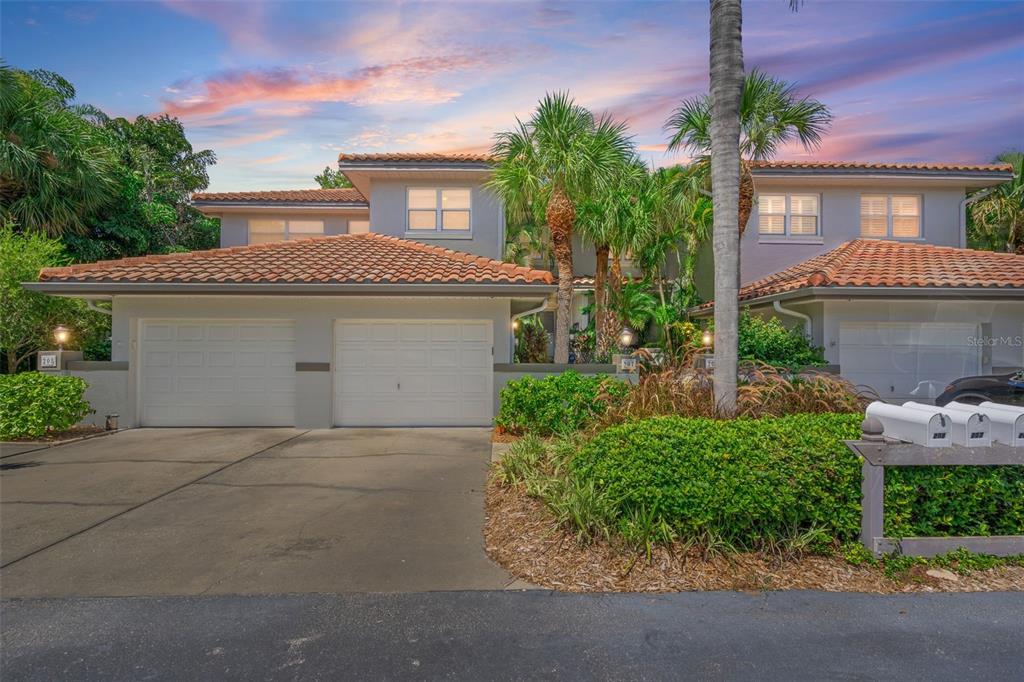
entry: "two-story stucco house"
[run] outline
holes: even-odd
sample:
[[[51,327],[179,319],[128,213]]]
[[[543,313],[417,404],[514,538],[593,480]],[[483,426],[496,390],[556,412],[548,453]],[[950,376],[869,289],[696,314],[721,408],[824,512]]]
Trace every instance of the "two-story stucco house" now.
[[[512,322],[516,315],[549,307],[556,283],[551,272],[501,262],[505,238],[504,209],[484,188],[493,160],[485,155],[359,154],[340,156],[339,167],[352,182],[353,189],[196,194],[195,206],[221,219],[221,248],[210,251],[135,258],[43,270],[35,290],[112,302],[112,360],[126,375],[121,421],[126,426],[218,426],[291,425],[308,428],[390,425],[489,425],[494,415],[494,366],[512,359]],[[742,241],[744,300],[757,310],[804,322],[842,373],[892,396],[912,393],[917,384],[1021,364],[1022,347],[984,345],[982,336],[1024,334],[1024,257],[961,250],[966,192],[1005,181],[1010,173],[1001,167],[766,164],[756,167],[759,206]],[[581,244],[577,260],[581,304],[593,274],[592,255]]]
[[[966,375],[996,373],[1024,366],[1024,256],[967,250],[966,245],[966,209],[979,192],[1013,178],[1010,166],[994,165],[796,162],[755,162],[751,166],[757,194],[755,209],[741,239],[741,302],[757,314],[778,316],[789,325],[802,324],[814,343],[824,349],[826,360],[853,382],[873,388],[883,399],[933,398],[953,379]],[[703,259],[702,291],[711,299],[710,258]],[[713,314],[712,302],[694,311],[699,317]]]

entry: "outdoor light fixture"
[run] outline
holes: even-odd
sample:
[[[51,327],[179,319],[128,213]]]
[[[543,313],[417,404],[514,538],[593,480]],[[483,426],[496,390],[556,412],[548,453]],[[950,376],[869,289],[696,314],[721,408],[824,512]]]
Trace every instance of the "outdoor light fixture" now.
[[[703,346],[708,347],[712,346],[713,340],[713,335],[709,330],[705,330],[703,333],[701,338]]]
[[[518,330],[519,326],[519,320],[517,319],[512,321],[512,326],[513,330]]]
[[[636,342],[636,334],[629,326],[625,326],[620,332],[619,337],[620,346],[623,348],[631,348]]]
[[[59,325],[53,330],[54,338],[58,345],[60,350],[63,350],[63,345],[70,339],[70,330],[63,325]]]

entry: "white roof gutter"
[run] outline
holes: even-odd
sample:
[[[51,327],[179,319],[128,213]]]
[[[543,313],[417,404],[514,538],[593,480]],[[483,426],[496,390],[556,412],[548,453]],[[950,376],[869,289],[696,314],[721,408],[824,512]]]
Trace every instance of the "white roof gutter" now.
[[[263,295],[324,295],[335,296],[358,295],[430,295],[449,294],[457,296],[472,294],[503,296],[545,295],[556,290],[557,284],[531,283],[271,283],[235,283],[215,282],[201,283],[43,281],[22,283],[24,288],[49,294],[68,295],[94,299],[98,295],[122,295],[133,294],[156,295],[233,295],[240,294]]]

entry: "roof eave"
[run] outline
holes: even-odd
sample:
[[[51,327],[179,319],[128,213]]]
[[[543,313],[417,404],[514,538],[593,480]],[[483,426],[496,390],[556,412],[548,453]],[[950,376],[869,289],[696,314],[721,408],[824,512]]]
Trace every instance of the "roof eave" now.
[[[372,170],[379,171],[385,170],[392,171],[421,171],[458,170],[488,172],[493,170],[493,164],[485,162],[450,162],[428,161],[417,162],[413,161],[403,162],[390,160],[384,161],[352,161],[340,160],[338,164],[339,170],[344,171]]]
[[[896,169],[816,168],[752,168],[751,173],[754,178],[784,177],[788,178],[811,177],[852,177],[861,179],[898,177],[904,179],[927,180],[931,179],[977,181],[982,180],[1006,181],[1013,178],[1013,172],[1008,170],[974,171],[963,170],[959,171],[934,169]]]
[[[1024,298],[1024,287],[986,287],[982,286],[968,287],[964,286],[950,287],[838,286],[831,287],[806,287],[738,301],[741,307],[752,307],[784,300],[807,299],[846,298],[877,299],[916,298]],[[705,317],[714,313],[714,304],[706,308],[698,306],[689,309],[688,314],[697,317]]]
[[[276,201],[239,201],[200,200],[191,202],[196,209],[209,208],[229,208],[290,209],[345,209],[368,210],[369,206],[368,202],[318,202],[314,201],[306,202]]]
[[[48,294],[92,297],[135,294],[156,295],[328,295],[336,296],[355,295],[392,295],[405,296],[450,294],[462,296],[470,294],[496,296],[534,293],[545,295],[556,290],[557,284],[520,282],[468,283],[453,282],[447,283],[249,283],[215,282],[125,282],[42,281],[23,283],[26,289]]]

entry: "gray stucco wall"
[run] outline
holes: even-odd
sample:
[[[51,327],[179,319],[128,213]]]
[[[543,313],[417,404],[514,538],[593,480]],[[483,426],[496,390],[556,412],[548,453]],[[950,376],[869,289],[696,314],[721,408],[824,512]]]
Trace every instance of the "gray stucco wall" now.
[[[504,247],[504,212],[500,201],[492,194],[483,188],[481,182],[467,179],[381,180],[371,181],[370,196],[370,219],[372,232],[410,239],[450,249],[467,252],[495,259],[502,259]],[[406,192],[409,187],[471,188],[471,229],[468,234],[443,234],[420,231],[411,234],[407,232],[407,199]]]
[[[79,424],[104,427],[107,414],[123,415],[128,406],[128,368],[125,363],[111,362],[71,362],[67,374],[84,379],[88,385],[84,397],[94,411],[85,417]],[[123,422],[119,422],[120,427],[127,426]]]
[[[339,214],[335,213],[320,213],[303,210],[294,210],[280,209],[263,212],[231,213],[224,213],[221,217],[221,230],[220,243],[221,247],[242,246],[248,244],[248,221],[254,219],[324,220],[325,235],[344,234],[348,232],[347,224],[349,220],[368,220],[369,212]]]
[[[884,193],[889,194],[914,194],[922,196],[922,238],[917,240],[900,240],[956,247],[960,246],[960,202],[966,197],[964,188],[952,187],[938,188],[888,183],[883,186],[844,186],[785,183],[781,184],[759,179],[756,186],[758,194],[781,193],[806,193],[820,195],[820,238],[780,238],[776,237],[768,238],[758,234],[758,217],[756,204],[741,241],[741,283],[745,284],[830,250],[844,242],[860,237],[860,194]],[[706,275],[701,279],[706,287],[708,280]]]
[[[297,363],[332,363],[334,347],[334,321],[338,319],[485,319],[493,321],[494,358],[498,361],[510,361],[510,302],[509,298],[457,297],[343,297],[241,296],[233,297],[119,296],[113,301],[112,360],[129,362],[127,406],[122,415],[121,426],[136,426],[138,323],[142,319],[183,319],[206,318],[229,319],[289,319],[295,322]],[[333,422],[331,372],[296,372],[296,426],[304,428],[329,428]]]

